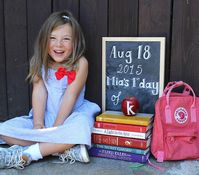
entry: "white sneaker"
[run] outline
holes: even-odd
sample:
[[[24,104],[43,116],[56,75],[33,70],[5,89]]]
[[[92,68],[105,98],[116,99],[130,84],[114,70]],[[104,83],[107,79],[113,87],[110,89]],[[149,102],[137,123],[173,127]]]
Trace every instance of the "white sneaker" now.
[[[73,147],[64,151],[64,153],[60,154],[58,154],[59,158],[63,163],[67,163],[68,161],[69,160],[70,160],[70,164],[72,164],[76,161],[82,162],[84,163],[88,163],[90,161],[88,153],[85,145],[77,145]]]
[[[0,169],[3,168],[13,168],[22,169],[26,166],[29,165],[32,159],[31,159],[30,155],[24,154],[23,152],[23,148],[14,149],[10,147],[11,148],[1,148],[0,151]],[[26,160],[23,159],[26,158]]]

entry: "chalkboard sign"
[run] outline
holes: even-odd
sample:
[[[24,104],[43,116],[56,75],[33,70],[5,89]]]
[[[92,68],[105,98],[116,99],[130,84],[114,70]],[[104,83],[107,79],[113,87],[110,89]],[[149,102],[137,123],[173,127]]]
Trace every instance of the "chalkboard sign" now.
[[[164,83],[165,41],[165,37],[103,37],[102,42],[102,97],[102,105],[103,111],[110,110],[121,111],[121,103],[124,98],[129,96],[133,96],[137,98],[140,104],[139,112],[148,113],[154,113],[154,106],[156,101],[163,91]]]

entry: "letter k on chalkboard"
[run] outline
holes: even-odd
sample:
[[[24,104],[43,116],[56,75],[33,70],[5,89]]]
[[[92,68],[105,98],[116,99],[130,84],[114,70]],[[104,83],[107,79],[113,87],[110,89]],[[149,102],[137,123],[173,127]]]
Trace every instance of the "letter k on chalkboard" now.
[[[146,113],[154,113],[154,106],[156,101],[162,93],[164,86],[164,78],[165,56],[165,37],[103,37],[102,42],[102,105],[103,111],[112,110],[117,111],[121,111],[121,103],[123,99],[129,96],[135,96],[139,100],[140,106],[139,112]]]

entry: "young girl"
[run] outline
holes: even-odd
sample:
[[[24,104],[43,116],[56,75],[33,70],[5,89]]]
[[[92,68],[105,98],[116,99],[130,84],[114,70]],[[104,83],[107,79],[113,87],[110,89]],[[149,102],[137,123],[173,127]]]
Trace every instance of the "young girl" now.
[[[88,63],[86,59],[83,55],[85,50],[85,40],[79,25],[70,12],[64,11],[52,13],[42,26],[37,38],[34,49],[34,53],[30,63],[30,71],[28,77],[33,84],[32,101],[32,109],[27,116],[16,117],[7,121],[0,125],[0,138],[2,142],[14,146],[0,149],[0,168],[18,168],[22,169],[32,161],[36,161],[46,156],[54,154],[58,156],[64,163],[69,159],[71,164],[76,160],[82,162],[89,162],[89,157],[87,151],[86,146],[90,147],[91,143],[91,132],[94,120],[94,115],[100,111],[100,108],[95,104],[84,99],[85,87],[88,71]]]

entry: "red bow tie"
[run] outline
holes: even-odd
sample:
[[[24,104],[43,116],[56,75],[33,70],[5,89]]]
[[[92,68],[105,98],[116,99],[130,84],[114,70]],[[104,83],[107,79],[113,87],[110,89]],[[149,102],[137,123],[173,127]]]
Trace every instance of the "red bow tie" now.
[[[68,84],[71,84],[75,78],[76,74],[76,71],[75,70],[69,71],[65,70],[67,69],[63,67],[62,67],[58,68],[58,69],[55,73],[56,79],[59,80],[63,78],[65,76],[69,77],[68,78]]]

